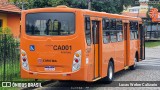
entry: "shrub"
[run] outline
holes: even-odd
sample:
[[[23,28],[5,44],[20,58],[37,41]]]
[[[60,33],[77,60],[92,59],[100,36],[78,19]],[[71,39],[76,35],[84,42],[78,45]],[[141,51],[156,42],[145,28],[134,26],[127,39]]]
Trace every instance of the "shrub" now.
[[[0,27],[0,34],[12,34],[11,31],[12,30],[8,27],[4,28]]]

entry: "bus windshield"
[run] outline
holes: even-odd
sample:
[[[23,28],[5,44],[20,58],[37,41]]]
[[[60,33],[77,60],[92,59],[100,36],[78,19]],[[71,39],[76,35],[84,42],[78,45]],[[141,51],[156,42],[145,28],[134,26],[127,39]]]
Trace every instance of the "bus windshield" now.
[[[26,31],[27,35],[38,36],[46,36],[48,35],[53,36],[70,35],[75,33],[75,17],[74,13],[30,13],[32,14],[27,14],[26,19]]]

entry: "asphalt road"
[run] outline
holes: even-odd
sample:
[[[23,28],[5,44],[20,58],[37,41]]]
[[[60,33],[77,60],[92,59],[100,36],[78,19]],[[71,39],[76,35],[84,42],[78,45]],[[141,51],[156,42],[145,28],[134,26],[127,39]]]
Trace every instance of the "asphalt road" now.
[[[137,69],[135,70],[124,70],[119,72],[115,74],[115,78],[113,83],[109,84],[104,84],[101,82],[88,83],[86,82],[74,82],[76,81],[62,82],[56,81],[50,84],[49,84],[42,88],[38,88],[47,90],[54,89],[65,90],[70,89],[75,90],[80,89],[80,90],[84,89],[89,90],[120,90],[118,89],[127,90],[160,90],[160,87],[115,87],[120,84],[124,84],[126,80],[127,81],[130,81],[136,83],[140,83],[137,81],[143,81],[140,84],[144,82],[145,84],[146,82],[144,81],[160,81],[160,47],[157,47],[153,48],[146,48],[146,59],[144,61],[138,62]],[[63,88],[63,87],[67,87],[68,88]],[[160,82],[159,83],[160,85]]]

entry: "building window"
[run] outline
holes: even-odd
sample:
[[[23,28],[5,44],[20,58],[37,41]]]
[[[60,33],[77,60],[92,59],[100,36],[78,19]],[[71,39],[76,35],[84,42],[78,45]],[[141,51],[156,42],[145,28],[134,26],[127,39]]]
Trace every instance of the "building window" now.
[[[0,18],[0,27],[2,27],[2,20]]]
[[[138,13],[139,11],[139,9],[129,9],[129,12],[134,13]]]

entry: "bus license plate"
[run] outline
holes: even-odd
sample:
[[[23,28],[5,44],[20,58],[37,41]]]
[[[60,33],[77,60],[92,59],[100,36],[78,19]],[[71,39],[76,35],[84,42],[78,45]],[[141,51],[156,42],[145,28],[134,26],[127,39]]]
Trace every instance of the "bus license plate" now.
[[[51,66],[45,66],[44,70],[45,68],[45,71],[55,71],[55,67]]]

